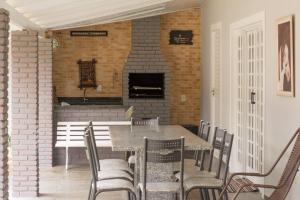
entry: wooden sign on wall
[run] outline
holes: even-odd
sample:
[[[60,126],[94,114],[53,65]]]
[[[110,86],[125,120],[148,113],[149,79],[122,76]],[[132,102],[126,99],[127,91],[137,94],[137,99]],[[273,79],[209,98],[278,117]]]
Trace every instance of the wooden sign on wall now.
[[[93,59],[90,61],[82,61],[81,59],[76,63],[79,65],[79,69],[80,83],[79,88],[96,87],[97,87],[96,82],[96,77],[95,64],[98,62],[94,59]]]
[[[92,37],[104,37],[108,36],[108,31],[71,31],[70,34],[71,36]]]
[[[192,30],[172,30],[170,33],[170,35],[169,44],[176,45],[193,45],[193,41],[192,43],[193,38],[193,34]]]

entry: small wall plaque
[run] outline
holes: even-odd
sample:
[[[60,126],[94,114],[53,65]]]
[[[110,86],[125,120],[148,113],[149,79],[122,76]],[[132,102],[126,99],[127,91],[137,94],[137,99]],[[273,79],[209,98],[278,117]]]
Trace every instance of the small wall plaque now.
[[[170,33],[170,37],[169,44],[176,45],[193,45],[192,38],[193,40],[193,34],[192,30],[172,30]]]
[[[96,87],[97,87],[96,83],[96,79],[95,64],[98,62],[94,59],[93,59],[90,61],[82,61],[81,59],[76,63],[80,66],[79,67],[80,83],[79,88]]]
[[[70,34],[72,36],[90,37],[104,37],[108,36],[108,31],[71,31]]]

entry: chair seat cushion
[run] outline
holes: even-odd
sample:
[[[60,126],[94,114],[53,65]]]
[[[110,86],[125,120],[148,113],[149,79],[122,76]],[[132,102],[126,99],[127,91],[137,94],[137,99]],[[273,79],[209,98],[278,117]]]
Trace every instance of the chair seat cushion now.
[[[190,178],[184,181],[184,189],[186,190],[190,190],[196,188],[221,188],[223,185],[223,180],[218,179],[214,178],[209,178],[193,177],[195,178]]]
[[[133,180],[132,176],[127,173],[127,172],[120,170],[100,170],[102,171],[98,171],[98,179],[100,180],[115,179],[117,178],[124,179],[128,180],[133,181]]]
[[[177,182],[151,182],[146,184],[146,188],[147,192],[179,192],[180,190],[180,184]],[[143,192],[143,184],[141,183],[139,183],[139,186],[142,192]]]
[[[184,180],[195,177],[210,178],[214,178],[216,177],[216,173],[215,172],[211,172],[203,170],[204,171],[188,172],[184,172]],[[180,172],[179,172],[175,174],[176,179],[180,180]]]
[[[114,170],[116,169],[126,171],[131,174],[133,174],[133,172],[126,161],[121,159],[102,159],[104,160],[99,160],[100,164],[100,169],[105,171],[106,170]]]
[[[133,192],[134,192],[134,188],[133,184],[129,181],[121,179],[112,179],[108,180],[105,180],[97,181],[97,190],[102,191],[108,191],[125,190],[129,190]]]
[[[134,165],[136,161],[136,157],[137,156],[133,155],[129,157],[128,160],[129,165]]]

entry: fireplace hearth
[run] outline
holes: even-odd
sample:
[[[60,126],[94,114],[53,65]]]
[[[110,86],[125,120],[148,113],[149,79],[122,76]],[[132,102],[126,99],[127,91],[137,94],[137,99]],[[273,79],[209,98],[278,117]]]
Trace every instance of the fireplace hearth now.
[[[129,85],[128,83],[129,89],[128,87],[129,93],[129,98],[133,99],[135,98],[156,99],[163,99],[164,97],[164,73],[129,73]]]

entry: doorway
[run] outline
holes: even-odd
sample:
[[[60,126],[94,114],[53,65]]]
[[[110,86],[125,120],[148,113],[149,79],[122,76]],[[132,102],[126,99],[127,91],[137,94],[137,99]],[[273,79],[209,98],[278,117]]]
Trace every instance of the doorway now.
[[[265,127],[264,123],[265,111],[265,21],[265,16],[263,12],[232,24],[230,28],[231,49],[230,54],[231,61],[230,66],[231,77],[230,80],[230,129],[235,135],[235,140],[233,152],[233,163],[232,167],[236,171],[255,172],[262,173],[264,168],[264,133]],[[252,181],[260,181],[259,179],[255,180]]]
[[[221,69],[222,58],[221,53],[221,43],[222,39],[221,37],[222,29],[222,25],[219,21],[219,23],[213,24],[211,27],[211,43],[210,41],[211,49],[210,67],[211,73],[210,71],[211,76],[210,89],[210,103],[211,101],[210,110],[210,121],[212,126],[221,126],[221,121],[222,123],[221,116],[221,107],[222,109],[221,102]]]

